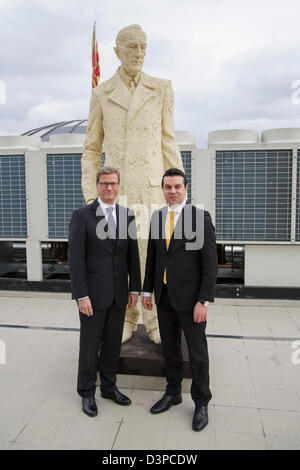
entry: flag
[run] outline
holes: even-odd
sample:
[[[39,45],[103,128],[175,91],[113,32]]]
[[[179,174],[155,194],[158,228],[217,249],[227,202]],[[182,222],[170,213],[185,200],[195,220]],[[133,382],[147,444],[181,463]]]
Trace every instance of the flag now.
[[[100,78],[100,67],[99,58],[98,47],[98,43],[96,40],[96,24],[95,22],[93,30],[92,43],[92,88],[96,87]]]

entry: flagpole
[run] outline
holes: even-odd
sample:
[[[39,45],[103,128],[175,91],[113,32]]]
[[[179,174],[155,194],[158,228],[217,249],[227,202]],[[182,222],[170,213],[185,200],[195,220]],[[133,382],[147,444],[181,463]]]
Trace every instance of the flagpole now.
[[[92,64],[93,68],[92,81],[92,87],[98,86],[98,82],[100,78],[100,67],[99,60],[98,45],[96,37],[96,20],[94,23],[93,29],[92,50]]]
[[[93,53],[95,57],[96,55],[96,22],[95,20],[93,29],[94,35],[94,39],[95,37],[94,44],[94,49]]]

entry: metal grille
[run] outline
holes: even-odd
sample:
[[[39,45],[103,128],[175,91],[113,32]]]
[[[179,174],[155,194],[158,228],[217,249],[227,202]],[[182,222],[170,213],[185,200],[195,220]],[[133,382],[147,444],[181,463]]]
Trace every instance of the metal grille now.
[[[300,241],[300,150],[298,150],[297,153],[297,188],[296,192],[297,196],[296,207],[296,230],[295,237],[296,241]]]
[[[5,156],[0,156],[0,237],[5,238],[26,238],[27,234],[26,203],[25,169],[25,159],[24,155],[9,155]]]
[[[187,178],[188,184],[188,199],[187,199],[190,204],[191,200],[191,151],[180,151],[181,155],[182,161],[184,168],[185,173]]]
[[[84,200],[81,188],[81,154],[71,154],[63,155],[47,155],[47,176],[48,198],[48,232],[50,238],[68,238],[68,226],[73,210],[84,205]]]
[[[291,204],[292,182],[292,150],[272,151],[216,151],[216,232],[218,240],[261,241],[289,241],[291,234]]]
[[[84,200],[81,188],[81,154],[71,154],[63,155],[61,154],[57,155],[47,155],[47,175],[48,197],[48,233],[50,238],[68,238],[68,226],[73,210],[84,205]],[[191,197],[191,151],[181,152],[182,159],[189,185],[188,196],[189,202]],[[102,153],[101,160],[101,166],[105,165],[105,153]]]

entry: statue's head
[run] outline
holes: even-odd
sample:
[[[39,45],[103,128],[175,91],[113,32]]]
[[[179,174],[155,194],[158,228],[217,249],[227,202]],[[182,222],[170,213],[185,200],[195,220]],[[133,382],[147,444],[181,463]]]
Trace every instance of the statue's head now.
[[[134,77],[142,70],[144,59],[146,53],[147,39],[145,32],[142,30],[141,26],[135,24],[126,27],[120,30],[117,36],[116,41],[116,46],[114,49],[117,56],[120,60],[121,64],[125,71],[129,76]]]

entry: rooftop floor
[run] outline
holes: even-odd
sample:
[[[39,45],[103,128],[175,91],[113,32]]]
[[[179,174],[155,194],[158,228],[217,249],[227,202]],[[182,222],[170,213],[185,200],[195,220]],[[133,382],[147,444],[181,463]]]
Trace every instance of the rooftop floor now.
[[[165,387],[165,378],[125,375],[118,375],[118,387],[132,399],[132,406],[122,407],[100,397],[98,386],[96,396],[99,412],[97,418],[89,418],[81,412],[81,399],[76,393],[79,323],[75,302],[70,299],[70,294],[34,294],[1,291],[0,296],[0,346],[6,350],[5,364],[0,364],[0,449],[85,449],[126,450],[149,449],[154,450],[195,449],[300,449],[300,301],[234,300],[217,299],[209,308],[207,331],[210,359],[211,388],[213,396],[209,406],[209,424],[200,434],[193,431],[191,425],[194,408],[189,392],[190,378],[183,381],[183,403],[160,415],[151,415],[148,410],[160,398]]]

